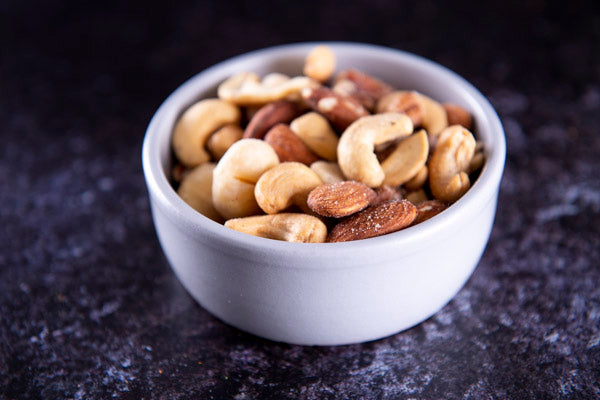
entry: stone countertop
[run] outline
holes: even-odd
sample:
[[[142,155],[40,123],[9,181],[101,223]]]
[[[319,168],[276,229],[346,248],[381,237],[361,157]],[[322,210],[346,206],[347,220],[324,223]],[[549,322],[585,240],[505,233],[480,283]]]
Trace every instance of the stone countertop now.
[[[464,2],[448,7],[428,1],[405,4],[363,1],[342,7],[335,2],[303,3],[257,7],[248,2],[223,2],[210,6],[187,0],[172,8],[143,2],[90,4],[51,1],[33,5],[9,0],[0,6],[0,115],[3,143],[0,149],[0,398],[148,399],[153,398],[253,399],[464,398],[599,398],[600,388],[600,19],[590,3],[505,2],[489,8]],[[472,277],[454,299],[435,316],[408,331],[370,343],[336,347],[302,347],[270,342],[244,333],[223,324],[197,305],[183,289],[164,259],[153,229],[139,157],[145,126],[162,100],[187,78],[218,61],[259,47],[305,40],[346,40],[376,43],[417,53],[446,65],[475,84],[495,105],[507,133],[508,153],[495,224],[488,247]]]

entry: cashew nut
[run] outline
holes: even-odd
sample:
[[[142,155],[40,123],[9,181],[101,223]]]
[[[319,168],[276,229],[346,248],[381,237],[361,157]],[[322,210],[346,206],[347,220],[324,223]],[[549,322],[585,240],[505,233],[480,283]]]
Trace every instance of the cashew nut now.
[[[194,104],[185,111],[179,119],[174,129],[172,140],[173,149],[179,161],[187,167],[194,167],[210,160],[210,155],[204,148],[207,140],[214,131],[226,124],[238,124],[241,116],[240,110],[236,106],[224,101],[217,99],[205,99]]]
[[[446,112],[443,106],[438,102],[429,97],[421,94],[422,101],[424,106],[424,114],[422,122],[422,126],[426,129],[434,146],[439,135],[448,125],[448,121]]]
[[[337,157],[337,153],[338,137],[324,117],[315,112],[309,112],[293,120],[290,124],[291,129],[314,153],[323,158],[331,161],[335,161]]]
[[[379,186],[384,182],[385,174],[374,152],[374,146],[394,139],[410,135],[413,130],[413,124],[409,117],[401,113],[385,113],[360,118],[349,126],[344,132],[340,138],[337,151],[340,168],[347,179],[360,181],[371,187]]]
[[[263,77],[261,82],[264,87],[274,87],[290,80],[290,78],[288,75],[276,72],[275,72],[267,74]]]
[[[468,174],[465,172],[469,166],[474,153],[476,143],[472,134],[466,129],[459,125],[454,125],[445,129],[439,136],[438,142],[429,162],[429,180],[431,191],[434,197],[443,201],[453,202],[459,198],[469,189],[470,185]]]
[[[242,218],[231,219],[225,222],[226,227],[245,233],[265,238],[291,242],[314,243],[320,243],[325,242],[327,235],[327,229],[324,223],[318,218],[310,215],[295,213],[280,213],[282,214],[253,216]]]
[[[405,198],[415,205],[419,204],[425,201],[429,200],[429,199],[424,189],[421,188],[406,194]]]
[[[411,119],[414,126],[418,126],[422,123],[425,112],[425,106],[421,95],[415,91],[394,91],[380,98],[377,104],[377,113],[394,112],[401,112],[407,114]]]
[[[335,55],[330,47],[324,45],[320,45],[311,50],[305,60],[303,71],[305,75],[317,81],[322,82],[327,81],[335,71],[336,61]]]
[[[261,211],[254,197],[254,187],[260,176],[267,170],[278,164],[279,160],[277,155],[270,145],[259,139],[243,139],[234,143],[223,156],[218,163],[213,173],[212,195],[213,203],[218,212],[226,219],[247,216],[260,213]]]
[[[423,129],[409,136],[401,141],[390,155],[380,164],[385,174],[384,183],[391,186],[398,186],[408,181],[412,178],[424,167],[428,157],[429,151],[429,146],[427,134]]]
[[[283,99],[291,95],[298,96],[301,90],[307,87],[318,86],[318,83],[309,77],[301,76],[292,78],[288,80],[281,80],[277,84],[270,81],[266,84],[260,81],[259,76],[253,73],[244,72],[235,75],[220,84],[218,88],[218,95],[220,99],[225,100],[238,105],[259,105]]]
[[[256,184],[254,191],[255,198],[260,208],[268,214],[273,214],[286,209],[292,205],[300,207],[303,211],[310,212],[306,202],[309,193],[313,189],[323,183],[319,176],[312,170],[304,164],[297,162],[284,162],[275,166],[264,173],[262,175]]]
[[[340,182],[346,180],[338,164],[334,162],[322,161],[316,161],[309,166],[321,179],[325,183],[331,183]]]
[[[211,135],[207,142],[207,147],[214,160],[219,160],[231,145],[242,138],[243,132],[241,128],[237,125],[230,124],[221,128]]]
[[[205,163],[198,166],[186,173],[177,191],[178,195],[190,206],[203,215],[221,224],[223,219],[213,206],[212,191],[213,171],[215,167],[215,163]]]
[[[403,187],[410,191],[416,190],[422,188],[427,180],[428,176],[428,168],[425,164],[417,173],[415,176],[408,181],[404,183]]]

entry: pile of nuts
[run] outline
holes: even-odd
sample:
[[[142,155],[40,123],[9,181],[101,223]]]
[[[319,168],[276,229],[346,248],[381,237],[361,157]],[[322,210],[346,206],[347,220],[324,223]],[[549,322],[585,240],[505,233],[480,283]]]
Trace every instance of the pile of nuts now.
[[[303,76],[292,77],[272,72],[262,78],[252,72],[241,72],[222,82],[218,88],[218,98],[204,99],[190,106],[180,117],[173,131],[172,146],[177,159],[172,176],[181,198],[201,214],[232,229],[261,237],[294,242],[337,242],[364,239],[398,231],[426,220],[440,213],[469,189],[471,181],[484,163],[483,146],[472,136],[472,116],[462,107],[452,104],[442,104],[416,91],[398,90],[368,74],[352,69],[342,71],[327,85],[335,70],[336,58],[329,46],[317,46],[306,57]]]

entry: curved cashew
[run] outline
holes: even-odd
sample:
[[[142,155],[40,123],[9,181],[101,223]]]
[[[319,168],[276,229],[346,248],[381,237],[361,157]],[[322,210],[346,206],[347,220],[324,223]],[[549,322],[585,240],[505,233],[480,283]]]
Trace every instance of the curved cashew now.
[[[238,124],[241,116],[240,110],[236,106],[224,101],[217,99],[205,99],[194,104],[185,111],[179,119],[174,129],[172,140],[173,149],[177,157],[181,163],[188,167],[194,167],[210,160],[210,156],[204,148],[206,142],[209,137],[214,131],[227,124]]]
[[[470,163],[474,153],[476,143],[472,134],[460,125],[454,125],[447,128],[440,134],[438,142],[429,162],[429,180],[431,191],[435,198],[444,201],[453,202],[462,196],[470,188],[470,182],[466,171]]]
[[[203,215],[221,224],[223,219],[213,206],[212,193],[212,189],[213,171],[215,167],[215,163],[203,163],[185,174],[177,191],[178,195],[190,206]]]
[[[327,235],[327,229],[324,223],[318,218],[310,215],[294,213],[280,213],[282,214],[253,216],[242,218],[231,219],[225,222],[226,227],[245,233],[270,239],[281,240],[290,242],[319,243],[325,242]]]
[[[260,81],[259,76],[253,73],[243,72],[235,75],[220,84],[218,88],[218,97],[223,100],[239,105],[259,105],[283,99],[291,95],[298,95],[303,88],[317,86],[319,84],[309,77],[301,76],[292,78],[288,80],[281,80],[277,83],[270,81],[266,84]]]
[[[218,130],[211,135],[207,142],[207,147],[214,160],[219,160],[231,145],[242,138],[243,130],[237,125],[230,124],[223,127]]]
[[[404,188],[410,191],[414,191],[423,187],[428,178],[428,168],[425,164],[417,173],[415,176],[408,181],[404,183]]]
[[[391,186],[398,186],[408,181],[412,178],[424,167],[428,157],[429,151],[429,146],[427,134],[424,130],[420,131],[407,137],[400,142],[389,156],[380,164],[385,174],[384,183]]]
[[[213,203],[218,212],[226,219],[246,216],[260,213],[261,211],[254,197],[254,187],[260,176],[267,170],[278,164],[279,160],[277,155],[270,145],[259,139],[243,139],[234,143],[223,156],[218,163],[213,173],[212,195]]]
[[[292,205],[300,207],[303,211],[310,212],[306,201],[311,190],[323,183],[319,176],[307,166],[298,162],[283,162],[266,171],[260,178],[256,184],[254,194],[259,207],[268,214],[273,214],[286,209]]]
[[[338,161],[343,174],[350,180],[356,180],[362,182],[371,187],[379,186],[384,182],[385,174],[374,152],[374,146],[394,139],[410,135],[413,130],[413,124],[409,117],[401,113],[387,113],[363,117],[351,124],[343,133],[338,144]]]
[[[337,153],[338,137],[329,124],[326,118],[315,112],[309,112],[293,120],[290,124],[290,128],[314,153],[323,158],[332,161],[337,160]]]
[[[291,80],[289,76],[285,74],[276,72],[273,72],[268,74],[263,77],[261,82],[264,87],[273,87],[288,81]]]
[[[433,143],[434,145],[441,132],[448,126],[448,121],[446,112],[443,106],[438,102],[429,97],[421,94],[422,101],[424,106],[424,114],[422,122],[422,126],[426,129],[431,138],[434,138]]]
[[[312,49],[306,58],[303,70],[305,75],[320,82],[327,81],[335,71],[336,61],[335,55],[329,46],[321,45]]]
[[[338,164],[334,162],[322,161],[316,161],[309,166],[321,179],[325,183],[331,183],[340,182],[346,180]]]

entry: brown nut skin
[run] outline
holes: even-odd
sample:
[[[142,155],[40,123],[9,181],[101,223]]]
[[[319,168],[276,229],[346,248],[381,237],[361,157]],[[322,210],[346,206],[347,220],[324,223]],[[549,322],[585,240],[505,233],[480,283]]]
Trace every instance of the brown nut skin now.
[[[252,118],[244,131],[243,138],[253,138],[262,139],[271,128],[280,123],[288,123],[301,114],[302,111],[298,105],[290,101],[282,100],[267,104],[259,109]]]
[[[472,118],[470,113],[464,108],[455,104],[449,103],[443,103],[442,106],[446,112],[449,126],[454,125],[460,125],[469,130],[472,130]]]
[[[314,112],[308,112],[294,119],[290,124],[290,129],[317,155],[329,161],[336,161],[337,157],[337,147],[339,139],[337,134],[334,132],[329,123],[321,114]]]
[[[384,184],[381,186],[375,189],[376,196],[371,203],[370,206],[376,206],[392,200],[402,200],[404,196],[401,190]]]
[[[377,105],[377,113],[394,112],[400,112],[404,113],[410,117],[414,126],[418,126],[422,123],[425,112],[425,107],[421,95],[414,91],[395,91],[386,95],[380,99]]]
[[[366,208],[373,200],[376,196],[375,191],[360,182],[352,181],[344,181],[340,182],[320,185],[313,189],[308,195],[307,204],[312,211],[321,216],[339,218],[351,215]]]
[[[374,110],[378,100],[387,94],[393,91],[392,87],[382,81],[356,69],[348,69],[339,73],[335,80],[333,90],[337,93],[355,98],[368,110]]]
[[[290,161],[299,162],[309,166],[319,159],[293,131],[285,124],[278,124],[268,131],[263,140],[270,145],[276,152],[281,162]]]
[[[410,226],[417,214],[417,209],[413,204],[406,200],[400,200],[398,201],[390,201],[374,207],[370,207],[362,211],[351,216],[337,224],[330,232],[327,239],[328,242],[339,242],[364,239],[379,236],[397,231]]]
[[[420,203],[416,205],[417,211],[417,215],[415,219],[412,224],[413,226],[420,223],[425,221],[437,215],[449,207],[449,203],[443,202],[439,200],[428,200]]]
[[[355,99],[351,97],[341,95],[332,91],[331,89],[322,86],[317,88],[310,87],[306,88],[301,91],[301,96],[310,107],[327,118],[335,128],[341,131],[345,130],[348,126],[361,117],[369,115],[369,112]]]

